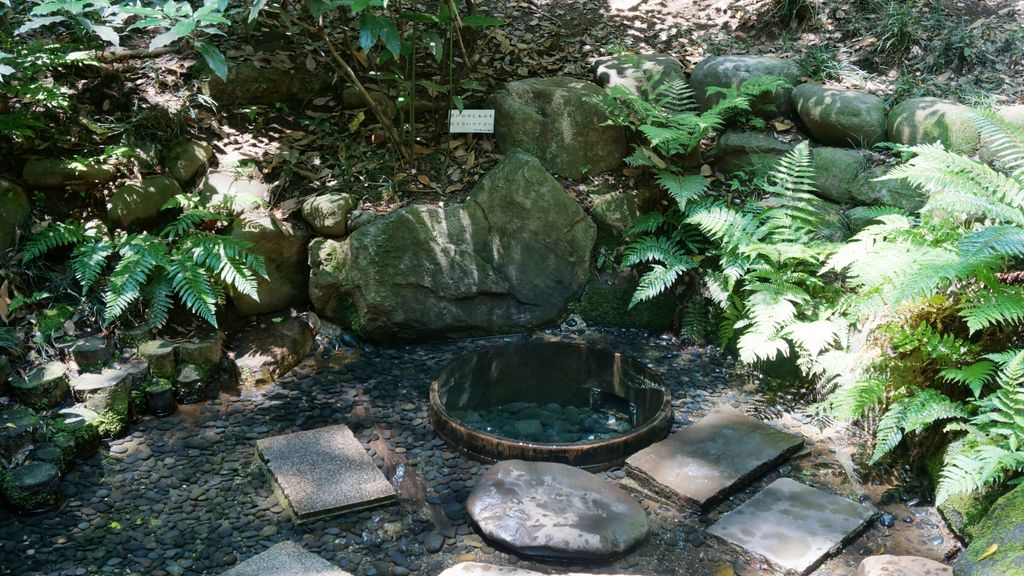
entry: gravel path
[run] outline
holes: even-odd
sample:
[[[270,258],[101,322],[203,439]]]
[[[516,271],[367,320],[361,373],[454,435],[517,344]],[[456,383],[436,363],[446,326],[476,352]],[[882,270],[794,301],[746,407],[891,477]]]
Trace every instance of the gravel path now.
[[[486,466],[459,456],[432,434],[427,415],[428,384],[452,357],[478,347],[510,341],[510,337],[441,344],[345,351],[309,360],[263,393],[222,394],[219,399],[184,407],[167,419],[146,418],[125,438],[111,442],[90,460],[78,464],[65,480],[65,503],[60,511],[30,518],[13,517],[0,510],[0,574],[99,574],[194,575],[217,574],[279,542],[290,539],[357,576],[420,574],[432,576],[462,560],[540,568],[489,546],[470,527],[463,503]],[[294,526],[273,495],[268,481],[253,464],[256,439],[338,423],[347,423],[399,490],[399,505]],[[720,403],[751,405],[754,391],[726,369],[728,362],[713,350],[681,347],[674,339],[620,331],[562,331],[539,334],[534,338],[585,341],[633,355],[663,374],[672,387],[676,429]],[[732,559],[705,540],[702,529],[735,503],[726,503],[719,512],[700,519],[645,501],[654,528],[653,535],[629,555],[602,567],[568,566],[564,568],[666,575],[710,575]],[[840,471],[842,466],[822,467],[813,454],[762,479],[761,486],[782,474],[795,475],[804,467]],[[850,574],[855,561],[840,558],[823,567],[817,574]],[[621,468],[602,473],[611,480],[623,477]],[[854,544],[865,552],[869,544]]]

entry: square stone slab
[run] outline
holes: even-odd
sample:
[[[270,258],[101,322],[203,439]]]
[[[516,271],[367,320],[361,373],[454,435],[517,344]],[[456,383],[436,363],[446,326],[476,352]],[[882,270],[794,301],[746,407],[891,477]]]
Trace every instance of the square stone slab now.
[[[777,429],[730,407],[724,406],[715,409],[694,424],[634,454],[626,460],[626,472],[643,488],[678,505],[705,510],[764,472],[772,468],[800,449],[804,438]]]
[[[297,544],[287,541],[277,544],[265,551],[245,561],[222,574],[224,576],[353,576],[348,572],[341,570],[319,556],[307,551]]]
[[[742,505],[725,515],[709,529],[709,533],[747,552],[766,559],[779,571],[786,574],[806,575],[816,568],[825,558],[859,533],[876,514],[873,508],[805,485],[788,478],[780,478]]]
[[[263,464],[274,485],[275,494],[297,523],[379,505],[393,500],[397,493],[347,426],[336,425],[264,439],[257,441],[257,456]]]

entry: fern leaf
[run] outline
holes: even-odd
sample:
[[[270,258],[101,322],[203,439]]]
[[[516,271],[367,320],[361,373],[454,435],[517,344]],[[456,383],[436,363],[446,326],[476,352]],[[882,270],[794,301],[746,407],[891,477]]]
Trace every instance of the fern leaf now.
[[[879,421],[876,433],[876,445],[871,460],[872,464],[877,463],[897,446],[905,433],[916,433],[941,420],[966,418],[968,414],[962,404],[952,400],[935,389],[916,390],[912,396],[903,398],[891,405]]]
[[[666,223],[666,219],[664,213],[660,212],[649,212],[640,215],[634,222],[632,226],[627,230],[626,235],[631,236],[639,234],[652,234],[656,232]]]
[[[888,384],[885,380],[877,378],[868,378],[870,379],[858,380],[839,388],[828,397],[827,406],[829,413],[834,417],[845,420],[853,420],[865,416],[870,409],[880,405],[885,401]]]
[[[840,332],[847,328],[844,324],[834,319],[824,319],[807,322],[795,322],[782,331],[782,335],[791,339],[797,345],[805,350],[811,357],[818,356],[821,352],[835,344],[839,338]]]
[[[966,385],[971,389],[975,398],[979,398],[984,385],[992,379],[995,374],[995,364],[991,361],[987,360],[983,360],[973,364],[956,368],[949,368],[945,369],[940,372],[940,377],[948,382]]]
[[[709,184],[706,178],[698,175],[694,175],[680,176],[667,171],[659,171],[657,181],[668,193],[676,202],[680,210],[685,210],[687,203],[704,195],[707,189]]]
[[[155,330],[164,326],[168,320],[170,311],[173,306],[173,286],[165,271],[161,269],[154,273],[152,281],[145,289],[143,294],[147,307],[147,320],[146,325],[150,330]]]
[[[1019,180],[1024,180],[1024,130],[1017,126],[1011,125],[994,113],[972,114],[972,120],[979,131],[982,142],[994,157],[999,166],[1008,172],[1015,178]]]
[[[692,269],[697,265],[689,258],[683,257],[678,259],[668,261],[664,264],[654,264],[650,270],[642,275],[628,307],[630,309],[642,302],[649,300],[666,291],[675,283],[682,274],[688,270]]]
[[[216,328],[217,324],[216,315],[217,294],[207,274],[188,255],[184,254],[173,257],[168,268],[169,276],[172,284],[172,288],[186,308],[205,320]]]
[[[736,246],[753,241],[755,224],[752,217],[718,204],[696,209],[685,221],[696,226],[707,236],[727,246]]]
[[[114,248],[113,243],[106,239],[101,239],[94,243],[84,243],[77,246],[72,253],[72,270],[82,286],[83,293],[87,293],[102,273],[107,263],[107,259],[113,252]]]
[[[996,288],[976,295],[962,306],[960,314],[967,322],[968,328],[972,333],[991,326],[1006,325],[1018,325],[1024,322],[1024,289],[1019,287],[997,286]]]
[[[975,260],[991,256],[1012,257],[1024,257],[1024,228],[1007,225],[1000,226],[986,226],[973,231],[960,240],[958,248],[962,258],[969,260]]]
[[[72,222],[53,222],[35,234],[31,236],[26,245],[22,258],[23,262],[28,262],[51,250],[64,246],[78,244],[86,240],[84,227],[80,224]]]
[[[998,446],[984,444],[966,448],[948,457],[941,472],[936,494],[936,504],[941,506],[951,495],[973,492],[1004,480],[1008,474],[1024,469],[1024,452],[1011,451]]]
[[[104,324],[109,325],[121,316],[133,302],[139,299],[150,274],[155,268],[166,264],[166,247],[154,238],[145,233],[126,237],[118,248],[120,259],[110,276],[104,296],[105,301]]]
[[[624,249],[623,266],[634,266],[642,263],[655,262],[665,263],[683,258],[676,243],[669,238],[662,236],[644,236],[629,244]]]

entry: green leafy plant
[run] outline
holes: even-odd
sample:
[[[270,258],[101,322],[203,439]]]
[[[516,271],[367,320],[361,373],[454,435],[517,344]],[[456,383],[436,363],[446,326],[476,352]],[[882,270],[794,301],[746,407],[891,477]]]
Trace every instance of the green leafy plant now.
[[[109,232],[101,223],[94,222],[84,226],[76,222],[52,223],[31,238],[25,247],[23,259],[28,262],[58,247],[74,246],[69,263],[85,294],[103,284],[103,324],[109,325],[119,320],[138,302],[145,302],[148,328],[158,328],[164,325],[176,298],[189,310],[215,327],[217,305],[224,300],[224,289],[228,287],[257,300],[256,275],[267,277],[262,257],[249,252],[249,242],[204,231],[203,224],[224,219],[220,214],[196,207],[194,200],[180,195],[166,204],[165,209],[185,208],[181,214],[156,235],[146,233]]]
[[[1024,130],[1008,125],[989,113],[972,117],[994,159],[992,167],[932,144],[910,148],[915,156],[886,177],[906,179],[930,195],[919,219],[897,213],[879,217],[880,223],[867,227],[831,257],[825,269],[843,272],[857,293],[844,302],[859,317],[930,303],[942,310],[925,323],[890,322],[879,358],[848,371],[840,360],[830,367],[822,365],[822,374],[840,383],[828,402],[834,414],[844,417],[861,417],[874,410],[880,413],[872,462],[885,457],[908,435],[919,435],[940,422],[946,422],[945,431],[966,433],[948,452],[937,497],[940,502],[956,493],[974,490],[1000,481],[1024,469],[1024,418],[1021,411],[1024,389],[1021,352],[997,350],[1015,338],[1024,319],[1024,289],[1006,272],[1024,253]]]

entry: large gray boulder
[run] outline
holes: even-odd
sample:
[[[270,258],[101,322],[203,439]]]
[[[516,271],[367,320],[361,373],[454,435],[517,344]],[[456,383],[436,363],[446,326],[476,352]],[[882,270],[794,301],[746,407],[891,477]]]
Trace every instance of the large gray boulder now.
[[[150,177],[138,183],[129,183],[119,188],[109,199],[107,208],[108,212],[108,223],[118,228],[140,228],[156,223],[159,219],[161,210],[168,200],[182,192],[178,183],[174,178],[167,176]]]
[[[969,155],[979,147],[979,132],[970,117],[971,108],[949,100],[934,98],[915,98],[903,102],[895,106],[889,113],[887,124],[888,137],[891,142],[909,145],[941,143],[948,150]]]
[[[883,205],[896,207],[911,212],[917,212],[925,205],[927,198],[923,192],[904,179],[892,179],[878,180],[889,172],[889,168],[884,165],[866,170],[859,175],[853,186],[852,195],[854,203],[865,205]]]
[[[805,83],[794,89],[792,96],[794,105],[801,119],[815,140],[825,145],[834,146],[870,148],[886,139],[886,118],[884,101],[877,96],[861,91],[830,88],[819,84]]]
[[[1004,576],[1024,574],[1024,485],[1019,485],[1011,491],[1000,498],[988,511],[986,516],[973,531],[973,538],[956,572],[959,576]]]
[[[685,71],[676,58],[668,54],[650,54],[648,55],[624,55],[601,57],[594,62],[593,69],[599,85],[606,88],[622,87],[636,94],[642,94],[641,87],[648,91],[653,91],[667,83],[679,80],[686,81]]]
[[[196,175],[213,158],[213,150],[208,144],[196,141],[180,141],[169,147],[164,158],[164,164],[168,174],[180,183],[184,184],[191,181]]]
[[[609,119],[604,107],[592,100],[603,93],[596,84],[570,77],[528,79],[508,83],[487,100],[487,107],[495,108],[495,136],[499,149],[506,153],[518,149],[536,157],[545,168],[554,173],[571,178],[580,178],[584,174],[598,174],[618,167],[626,154],[625,132],[621,126],[603,125]]]
[[[257,287],[258,301],[248,296],[233,291],[231,298],[237,311],[244,315],[258,315],[276,312],[306,302],[308,297],[308,281],[309,275],[307,250],[310,234],[303,225],[279,219],[262,212],[252,212],[235,219],[229,232],[231,236],[252,243],[251,251],[264,258],[268,278],[257,277]]]
[[[18,229],[26,222],[30,213],[29,199],[22,188],[0,177],[0,254],[13,246],[17,238]]]
[[[800,66],[794,61],[768,56],[729,55],[706,58],[699,63],[691,73],[690,84],[695,93],[695,97],[701,110],[707,110],[723,98],[721,94],[707,95],[707,89],[713,87],[734,88],[751,78],[759,76],[780,76],[794,85],[802,73]],[[754,100],[752,108],[755,114],[768,118],[792,114],[791,89],[784,89],[773,94],[767,93],[761,95]]]
[[[416,339],[470,336],[523,331],[555,321],[582,288],[590,273],[590,257],[596,234],[595,226],[580,207],[532,156],[513,152],[480,180],[465,203],[443,207],[409,206],[356,230],[343,241],[316,239],[310,244],[310,297],[319,315],[348,324],[370,339]]]
[[[711,156],[712,161],[718,171],[728,176],[740,172],[753,177],[763,177],[773,168],[779,159],[794,148],[794,144],[782,142],[772,136],[758,132],[749,132],[728,130],[720,136]]]
[[[812,148],[816,194],[824,199],[840,203],[847,204],[852,202],[854,186],[861,174],[870,167],[868,156],[864,151],[829,147]]]
[[[116,176],[116,169],[110,165],[92,162],[85,163],[73,160],[57,159],[33,159],[26,162],[23,168],[22,179],[27,186],[34,189],[87,189],[110,182]]]

